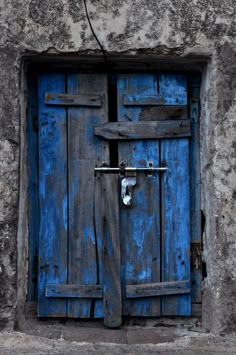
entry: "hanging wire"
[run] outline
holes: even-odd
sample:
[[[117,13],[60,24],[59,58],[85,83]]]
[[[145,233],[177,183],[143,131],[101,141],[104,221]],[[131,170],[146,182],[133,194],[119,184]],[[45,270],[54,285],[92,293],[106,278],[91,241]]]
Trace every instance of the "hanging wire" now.
[[[92,33],[100,48],[103,54],[104,60],[104,62],[107,62],[107,55],[106,51],[99,40],[93,28],[89,15],[88,11],[87,6],[86,0],[83,0],[84,5],[85,9],[86,16]]]

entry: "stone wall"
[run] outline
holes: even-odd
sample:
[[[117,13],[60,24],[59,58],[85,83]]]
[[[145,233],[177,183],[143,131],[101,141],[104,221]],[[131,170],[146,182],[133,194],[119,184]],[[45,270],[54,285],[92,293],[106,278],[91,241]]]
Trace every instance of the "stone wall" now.
[[[230,332],[236,330],[236,249],[235,238],[236,210],[235,206],[236,194],[236,58],[236,5],[234,0],[131,0],[87,0],[90,17],[98,37],[107,52],[113,55],[142,55],[174,59],[179,61],[201,56],[206,58],[207,64],[203,73],[201,127],[201,152],[202,206],[206,221],[204,237],[204,256],[208,275],[204,281],[203,323],[205,327],[214,332]],[[25,208],[20,187],[20,163],[19,154],[21,153],[21,171],[25,168],[24,141],[25,134],[24,115],[24,87],[22,83],[22,60],[25,55],[52,54],[56,57],[63,53],[84,54],[91,55],[98,52],[99,48],[91,32],[86,18],[82,0],[2,0],[0,6],[0,191],[0,327],[11,327],[15,320],[17,274],[16,276],[17,224],[22,225],[22,219],[18,220],[20,200],[21,211]],[[26,248],[25,244],[18,241],[19,247]],[[18,285],[23,284],[18,273]],[[20,235],[23,230],[18,227]],[[18,270],[21,263],[18,259]]]

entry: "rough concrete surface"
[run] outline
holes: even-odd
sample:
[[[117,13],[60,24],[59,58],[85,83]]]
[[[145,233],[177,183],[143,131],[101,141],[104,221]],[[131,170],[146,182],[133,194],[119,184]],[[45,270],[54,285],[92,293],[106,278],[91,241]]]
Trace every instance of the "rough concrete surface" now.
[[[59,354],[68,355],[79,354],[83,355],[90,354],[112,355],[121,354],[143,354],[165,354],[167,355],[176,354],[180,355],[185,354],[194,354],[198,355],[209,354],[236,354],[236,341],[231,338],[225,338],[214,336],[203,335],[195,336],[187,336],[177,340],[173,343],[151,344],[153,343],[143,344],[127,344],[107,343],[101,342],[97,343],[85,342],[71,342],[67,341],[62,338],[58,340],[54,340],[41,337],[27,335],[17,332],[4,332],[0,334],[0,354],[4,355],[19,354],[17,355],[35,354],[39,355],[48,354],[55,355]]]
[[[151,54],[157,62],[159,58],[190,61],[192,57],[201,56],[207,60],[202,74],[201,109],[201,160],[202,206],[206,221],[204,236],[204,256],[207,274],[203,286],[203,326],[216,333],[228,333],[236,330],[236,248],[235,240],[236,214],[235,198],[236,194],[236,171],[235,167],[236,129],[236,5],[234,0],[133,0],[87,0],[89,13],[95,30],[108,55],[144,55],[147,59]],[[0,197],[0,327],[11,327],[16,318],[15,310],[17,305],[24,305],[25,297],[22,287],[27,287],[27,272],[20,267],[26,264],[26,260],[18,260],[18,292],[17,294],[16,256],[18,239],[18,255],[26,255],[19,252],[27,246],[27,222],[22,221],[27,214],[27,206],[24,193],[20,188],[20,178],[25,179],[24,174],[20,174],[19,154],[21,153],[21,172],[25,170],[26,158],[23,154],[25,145],[25,110],[19,99],[26,96],[22,82],[23,58],[27,55],[51,54],[58,58],[61,54],[70,52],[75,55],[99,53],[99,48],[91,32],[86,19],[82,0],[1,0],[0,6]],[[17,222],[19,211],[19,200],[21,207],[19,225]]]
[[[190,319],[174,319],[162,318],[144,319],[142,318],[126,320],[121,328],[117,329],[108,329],[104,327],[102,320],[55,320],[51,319],[40,321],[32,318],[23,323],[17,330],[21,332],[29,335],[45,337],[52,339],[60,339],[62,338],[68,341],[100,343],[140,344],[153,343],[152,344],[173,342],[177,339],[186,336],[191,335],[195,336],[199,334],[204,334],[204,330],[202,328],[198,318],[193,317]]]

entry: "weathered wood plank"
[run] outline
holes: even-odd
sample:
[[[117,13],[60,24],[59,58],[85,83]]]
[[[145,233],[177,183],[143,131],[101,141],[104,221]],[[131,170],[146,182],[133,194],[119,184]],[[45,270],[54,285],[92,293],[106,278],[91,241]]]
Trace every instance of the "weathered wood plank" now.
[[[164,98],[166,105],[188,105],[187,84],[186,75],[182,74],[167,73],[165,74],[161,74],[159,78],[159,94],[164,97]]]
[[[160,201],[159,188],[159,179],[158,172],[148,177],[144,172],[137,175],[137,183],[133,191],[133,204],[129,209],[122,204],[120,213],[122,273],[123,293],[123,314],[133,316],[156,316],[160,315],[160,298],[149,298],[128,300],[125,296],[125,284],[160,282],[160,214],[159,205]],[[157,93],[157,79],[155,75],[150,75],[137,74],[133,75],[118,75],[118,121],[133,122],[137,122],[141,111],[141,107],[131,107],[123,105],[123,95],[142,95],[144,92],[151,95]],[[159,166],[159,144],[157,140],[144,141],[124,142],[118,144],[119,161],[124,160],[128,165],[138,167],[147,167],[147,161],[152,161],[154,166]]]
[[[94,131],[95,135],[99,136],[105,139],[112,140],[131,140],[144,139],[173,138],[177,138],[191,136],[191,131],[190,120],[167,120],[165,121],[153,121],[139,122],[113,122],[107,123],[97,126],[95,126]]]
[[[101,214],[102,210],[103,192],[103,187],[101,178],[101,174],[95,174],[94,197],[94,225],[97,247],[96,249],[97,253],[97,262],[98,266],[97,281],[98,284],[103,284],[103,242],[104,235],[103,234],[103,219]],[[96,300],[94,308],[94,318],[103,318],[104,316],[103,304],[103,300]],[[105,158],[104,160],[109,161],[108,157],[107,160]]]
[[[80,95],[85,92],[89,95],[92,94],[102,94],[104,98],[104,103],[102,107],[73,107],[68,108],[68,177],[69,199],[69,238],[68,283],[84,285],[89,284],[102,284],[101,239],[102,235],[97,233],[94,222],[95,217],[94,212],[94,186],[95,182],[94,171],[94,167],[101,164],[104,160],[109,162],[109,147],[107,142],[98,139],[93,133],[93,127],[97,124],[101,124],[107,122],[107,84],[106,77],[102,74],[70,74],[68,77],[67,87],[70,94]],[[70,299],[68,302],[68,316],[73,317],[103,317],[103,309],[102,300],[82,299]]]
[[[162,194],[161,198],[162,202],[162,282],[190,280],[190,198],[189,175],[189,139],[185,138],[179,139],[169,139],[161,140],[161,163],[168,165],[168,171],[162,175],[162,179],[161,186]],[[185,75],[167,74],[161,74],[159,80],[159,86],[160,94],[164,96],[169,103],[181,102],[183,104],[187,104],[187,81]],[[162,315],[191,315],[191,299],[190,295],[176,295],[171,296],[162,296]]]
[[[103,194],[97,202],[97,207],[100,211],[100,218],[102,218],[103,242],[102,251],[103,249],[103,296],[104,318],[104,323],[107,327],[112,328],[119,327],[122,323],[121,314],[122,314],[121,291],[121,280],[120,247],[119,218],[119,177],[116,175],[102,175],[101,178],[102,189],[99,191]]]
[[[45,288],[47,283],[64,284],[67,282],[67,234],[68,230],[67,221],[67,150],[66,109],[62,107],[45,106],[44,97],[46,91],[55,92],[58,90],[65,91],[65,80],[64,75],[57,74],[47,75],[46,74],[39,77],[39,203],[40,217],[39,240],[39,270],[38,293],[38,317],[65,317],[67,314],[67,299],[49,299],[45,297]]]
[[[142,106],[146,105],[150,106],[159,105],[187,105],[187,83],[185,75],[177,74],[161,74],[160,77],[161,86],[160,87],[159,94],[155,93],[155,94],[140,93],[136,93],[128,94],[124,95],[123,101],[125,106]]]
[[[142,107],[139,116],[139,121],[148,121],[173,120],[177,119],[178,120],[188,119],[188,107],[186,106],[144,106],[146,107]]]
[[[202,301],[202,274],[201,265],[199,265],[199,269],[197,270],[191,270],[191,293],[192,303],[201,303]]]
[[[95,107],[101,107],[102,105],[102,99],[101,95],[95,95],[91,94],[86,95],[82,94],[71,94],[46,92],[45,97],[45,103],[48,105],[72,106],[76,106]]]
[[[102,286],[100,285],[83,285],[59,284],[61,285],[55,284],[49,284],[47,285],[46,286],[46,291],[45,293],[46,297],[59,298],[102,298]]]
[[[190,86],[189,90],[190,100],[189,98],[190,108],[190,113],[192,136],[190,143],[190,178],[191,216],[190,230],[191,240],[192,245],[198,247],[198,255],[196,255],[196,248],[193,248],[191,252],[191,259],[198,257],[199,263],[196,270],[195,262],[192,263],[191,271],[192,293],[192,302],[201,302],[202,298],[201,286],[202,278],[201,251],[201,202],[200,198],[201,194],[200,187],[200,150],[199,127],[199,101],[200,87],[191,87],[194,85],[194,81]]]
[[[185,138],[168,140],[161,141],[161,156],[162,162],[168,166],[167,172],[162,175],[162,281],[165,282],[173,281],[190,280],[190,207],[189,184],[189,141]],[[162,298],[162,315],[184,315],[186,316],[191,314],[191,302],[190,295],[179,295],[177,296],[166,296]]]
[[[200,303],[192,303],[192,309],[191,316],[196,317],[202,317],[202,304]]]
[[[190,114],[192,135],[190,147],[190,176],[191,206],[191,242],[201,242],[201,208],[200,195],[201,197],[200,188],[200,166],[199,127],[199,88],[190,88]]]
[[[126,296],[127,298],[148,297],[159,296],[177,294],[183,294],[190,293],[190,282],[189,280],[186,280],[182,281],[176,281],[170,282],[156,283],[144,284],[130,285],[126,285]]]
[[[27,301],[37,301],[38,277],[38,251],[39,215],[39,188],[38,173],[39,175],[38,166],[38,120],[37,93],[38,89],[37,85],[37,81],[35,77],[29,77],[29,84],[28,88],[30,93],[28,105],[27,126],[28,155],[28,210],[30,211],[29,216],[29,241],[28,245],[29,249],[29,267],[28,290]]]
[[[164,105],[165,103],[165,101],[163,97],[159,95],[155,94],[151,95],[139,94],[127,94],[123,96],[123,102],[124,106],[145,106]]]

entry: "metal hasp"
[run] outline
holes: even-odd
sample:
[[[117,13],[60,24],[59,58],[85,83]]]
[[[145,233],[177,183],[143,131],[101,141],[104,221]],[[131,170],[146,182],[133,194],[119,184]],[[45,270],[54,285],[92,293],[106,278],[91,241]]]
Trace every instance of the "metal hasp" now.
[[[121,197],[124,205],[127,206],[131,206],[132,204],[132,192],[133,188],[136,184],[136,177],[123,177],[121,181]]]
[[[153,167],[153,163],[151,162],[148,163],[148,167],[138,167],[140,168],[134,167],[126,166],[125,162],[121,161],[119,165],[119,167],[109,167],[105,166],[101,167],[98,167],[94,168],[95,172],[103,173],[107,174],[118,173],[122,176],[121,185],[121,196],[123,204],[128,207],[132,205],[132,200],[133,202],[132,196],[133,188],[136,184],[136,173],[139,172],[145,172],[149,174],[147,175],[153,175],[154,172],[163,172],[167,171],[168,167]]]

